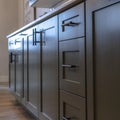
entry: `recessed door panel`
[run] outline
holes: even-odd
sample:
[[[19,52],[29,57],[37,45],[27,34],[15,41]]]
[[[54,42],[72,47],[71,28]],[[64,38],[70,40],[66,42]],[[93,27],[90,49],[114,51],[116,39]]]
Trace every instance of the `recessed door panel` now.
[[[120,13],[119,15],[120,7],[120,3],[104,8],[94,12],[93,17],[94,15],[94,41],[93,39],[94,45],[94,73],[94,81],[95,105],[95,119],[98,120],[107,120],[120,119],[120,93],[119,95],[120,87],[120,41]]]
[[[39,93],[40,75],[40,42],[37,44],[35,44],[35,39],[38,40],[40,40],[40,35],[38,36],[35,37],[37,38],[34,38],[35,34],[35,32],[32,33],[31,31],[32,34],[31,33],[28,37],[27,45],[28,43],[28,51],[27,55],[28,63],[27,68],[28,66],[27,74],[28,72],[27,81],[27,96],[28,108],[32,113],[38,117],[39,100],[39,95],[40,91]],[[35,30],[35,28],[34,28],[30,31]]]
[[[41,109],[40,113],[41,113],[40,119],[45,120],[58,120],[58,46],[57,29],[57,18],[56,16],[46,21],[39,25],[44,28],[42,34],[42,79],[41,84],[42,82],[42,87],[41,92],[42,90],[41,97]]]
[[[86,112],[85,107],[85,98],[82,98],[76,95],[67,93],[68,92],[61,91],[60,96],[60,120],[86,120],[86,117],[85,110]]]
[[[64,90],[68,91],[72,93],[77,94],[81,96],[85,96],[85,46],[84,42],[85,42],[84,38],[79,38],[81,39],[75,39],[67,41],[60,42],[60,68],[59,66],[60,70],[60,88]]]
[[[15,58],[16,66],[16,94],[17,96],[22,98],[23,96],[23,83],[24,85],[23,80],[23,39],[21,38],[15,41],[15,56],[16,60]]]

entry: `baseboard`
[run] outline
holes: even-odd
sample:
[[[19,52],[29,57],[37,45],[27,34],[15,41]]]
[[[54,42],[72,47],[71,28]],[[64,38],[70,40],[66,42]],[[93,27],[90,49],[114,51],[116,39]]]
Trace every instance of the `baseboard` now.
[[[8,77],[9,76],[0,76],[0,82],[7,82],[5,83],[9,82]]]

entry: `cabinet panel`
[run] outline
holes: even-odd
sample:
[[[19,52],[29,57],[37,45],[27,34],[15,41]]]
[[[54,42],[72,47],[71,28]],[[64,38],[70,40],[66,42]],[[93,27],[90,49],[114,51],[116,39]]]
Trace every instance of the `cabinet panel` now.
[[[84,36],[84,3],[82,3],[64,12],[59,15],[59,40],[62,40],[75,38]]]
[[[34,37],[35,33],[33,32],[34,28],[29,30],[28,41],[28,57],[27,55],[28,59],[28,71],[27,90],[28,90],[27,95],[28,108],[34,115],[38,116],[38,108],[39,106],[38,107],[39,103],[38,105],[39,99],[39,85],[40,81],[39,83],[40,79],[40,44],[41,43],[37,44],[34,43],[35,38]],[[37,35],[37,38],[35,39],[40,39]]]
[[[8,42],[9,56],[9,85],[11,92],[15,92],[16,90],[16,68],[15,57],[14,44],[14,40],[12,40],[12,38],[9,38]],[[13,38],[13,39],[14,39],[15,38]]]
[[[15,51],[16,55],[16,94],[17,96],[22,98],[23,96],[23,83],[24,85],[23,80],[23,39],[19,38],[20,39],[16,39],[15,42],[15,49],[16,53]]]
[[[27,36],[28,32],[27,34],[28,31],[24,31],[24,32],[20,34],[23,36],[23,41],[24,39],[23,43],[24,41],[23,46],[23,54],[24,52],[23,59],[23,65],[24,63],[23,68],[23,73],[24,87],[24,96],[23,94],[24,100],[24,104],[26,104],[28,91],[27,86],[28,88],[28,41]]]
[[[86,120],[86,116],[85,103],[85,98],[82,98],[78,96],[71,94],[61,91],[60,98],[60,120]]]
[[[120,22],[119,24],[120,19],[120,15],[118,15],[120,10],[120,2],[119,4],[113,5],[109,7],[105,8],[94,13],[94,24],[95,22],[94,28],[96,32],[95,31],[94,38],[94,72],[95,92],[95,102],[96,120],[107,120],[120,119],[119,113],[120,113],[119,109],[120,107],[120,102],[119,104],[120,99],[120,95],[118,95],[118,91],[120,91],[120,86],[119,88],[120,82],[120,57],[120,32],[119,34],[120,28]],[[101,20],[105,22],[103,22],[101,24]],[[106,19],[103,18],[107,17],[106,18]]]
[[[64,90],[68,91],[72,93],[77,94],[81,96],[85,96],[85,46],[84,42],[85,42],[84,38],[78,38],[80,39],[75,39],[67,41],[61,42],[60,43],[60,88]]]
[[[43,28],[42,37],[42,82],[42,93],[41,100],[42,98],[41,105],[41,114],[43,115],[39,117],[43,120],[50,120],[48,119],[54,120],[58,120],[58,46],[57,29],[57,18],[56,16],[52,18],[39,25],[40,28]]]
[[[120,42],[119,37],[120,39],[120,32],[119,34],[120,28],[120,22],[119,24],[120,18],[120,13],[119,15],[120,7],[120,1],[118,0],[105,1],[101,1],[89,0],[91,1],[87,1],[87,29],[86,29],[88,34],[86,34],[87,36],[86,42],[87,44],[87,78],[88,92],[87,90],[88,96],[87,94],[88,100],[88,119],[91,120],[107,120],[120,119],[119,111],[120,105],[120,96],[117,91],[120,91],[120,86],[119,88],[120,80],[119,82],[120,76],[120,63],[119,65],[120,57]]]

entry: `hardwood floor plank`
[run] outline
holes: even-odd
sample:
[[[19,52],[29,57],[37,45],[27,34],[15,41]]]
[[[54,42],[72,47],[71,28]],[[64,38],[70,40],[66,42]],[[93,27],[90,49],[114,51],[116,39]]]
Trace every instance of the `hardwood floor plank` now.
[[[8,89],[8,87],[4,87],[0,86],[0,120],[37,120],[31,116],[16,100],[15,97],[11,94],[10,93]]]

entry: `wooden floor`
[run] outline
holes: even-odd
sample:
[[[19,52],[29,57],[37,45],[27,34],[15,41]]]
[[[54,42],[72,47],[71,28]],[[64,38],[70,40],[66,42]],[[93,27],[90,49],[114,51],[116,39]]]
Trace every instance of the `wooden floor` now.
[[[14,96],[9,93],[8,88],[9,87],[5,87],[0,85],[0,120],[36,120],[31,116],[29,116],[31,115],[27,113],[23,108],[16,100]]]

